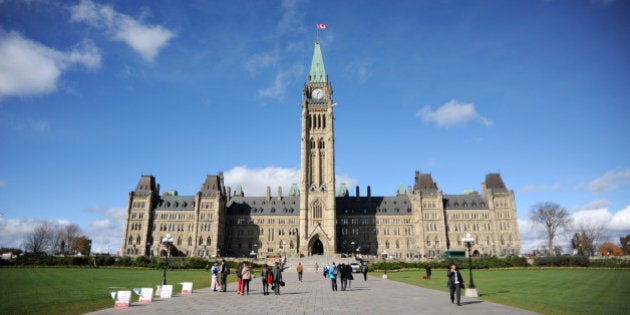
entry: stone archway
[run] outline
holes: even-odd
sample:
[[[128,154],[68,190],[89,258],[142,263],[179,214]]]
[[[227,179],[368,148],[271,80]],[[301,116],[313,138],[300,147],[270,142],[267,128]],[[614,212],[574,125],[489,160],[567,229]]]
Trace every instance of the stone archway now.
[[[322,242],[318,239],[316,239],[312,244],[309,249],[310,255],[323,255],[324,253],[324,247]]]

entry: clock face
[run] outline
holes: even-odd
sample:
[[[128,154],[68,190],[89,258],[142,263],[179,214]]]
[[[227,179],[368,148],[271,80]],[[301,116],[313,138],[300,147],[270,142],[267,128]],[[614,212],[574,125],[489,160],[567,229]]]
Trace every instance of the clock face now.
[[[322,90],[318,88],[312,91],[312,97],[316,99],[320,99],[323,98],[324,95],[323,90]]]

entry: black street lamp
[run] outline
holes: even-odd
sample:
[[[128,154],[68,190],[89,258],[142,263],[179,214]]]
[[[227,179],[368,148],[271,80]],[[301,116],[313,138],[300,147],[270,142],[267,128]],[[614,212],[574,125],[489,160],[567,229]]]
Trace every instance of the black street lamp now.
[[[471,247],[475,240],[472,237],[470,233],[467,233],[466,235],[462,240],[466,245],[468,249],[469,262],[470,274],[470,283],[467,290],[465,291],[467,292],[466,296],[477,296],[476,292],[476,288],[474,284],[472,268],[472,262]],[[470,288],[470,292],[469,294],[469,290]],[[474,294],[473,292],[474,289]]]
[[[166,278],[168,263],[168,257],[170,253],[171,249],[171,246],[173,242],[173,237],[172,237],[169,232],[162,240],[162,244],[166,246],[167,250],[165,257],[163,274],[162,285],[166,285],[167,283],[167,278]]]

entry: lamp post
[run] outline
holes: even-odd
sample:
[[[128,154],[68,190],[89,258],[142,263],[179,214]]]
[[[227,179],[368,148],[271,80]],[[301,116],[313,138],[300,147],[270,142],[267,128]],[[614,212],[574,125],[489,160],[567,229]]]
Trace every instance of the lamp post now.
[[[384,279],[388,279],[387,271],[387,267],[386,262],[388,253],[385,249],[382,253],[382,256],[384,260],[384,273],[382,277]]]
[[[168,257],[170,253],[172,242],[173,244],[173,237],[172,237],[169,232],[162,240],[162,244],[166,246],[167,250],[165,257],[163,274],[162,285],[166,285],[167,283],[167,278],[166,278],[168,262]]]
[[[473,279],[472,264],[471,247],[475,240],[472,237],[470,233],[467,233],[465,237],[461,239],[466,245],[468,249],[469,262],[470,274],[469,286],[467,287],[465,295],[468,297],[477,297],[478,295]]]

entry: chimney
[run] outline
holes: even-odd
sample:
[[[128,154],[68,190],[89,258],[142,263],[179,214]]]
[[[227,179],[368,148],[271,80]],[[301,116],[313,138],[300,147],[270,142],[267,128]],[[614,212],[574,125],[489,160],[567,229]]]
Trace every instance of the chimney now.
[[[227,199],[228,203],[230,201],[232,196],[231,193],[231,188],[229,185],[227,188]]]
[[[278,189],[277,200],[280,201],[282,200],[282,186],[278,186]]]
[[[360,190],[358,184],[356,187],[356,200],[359,201],[360,199]]]
[[[368,202],[369,201],[371,201],[371,188],[368,184],[367,191]]]
[[[266,189],[266,201],[270,201],[271,199],[270,186],[267,186]]]

